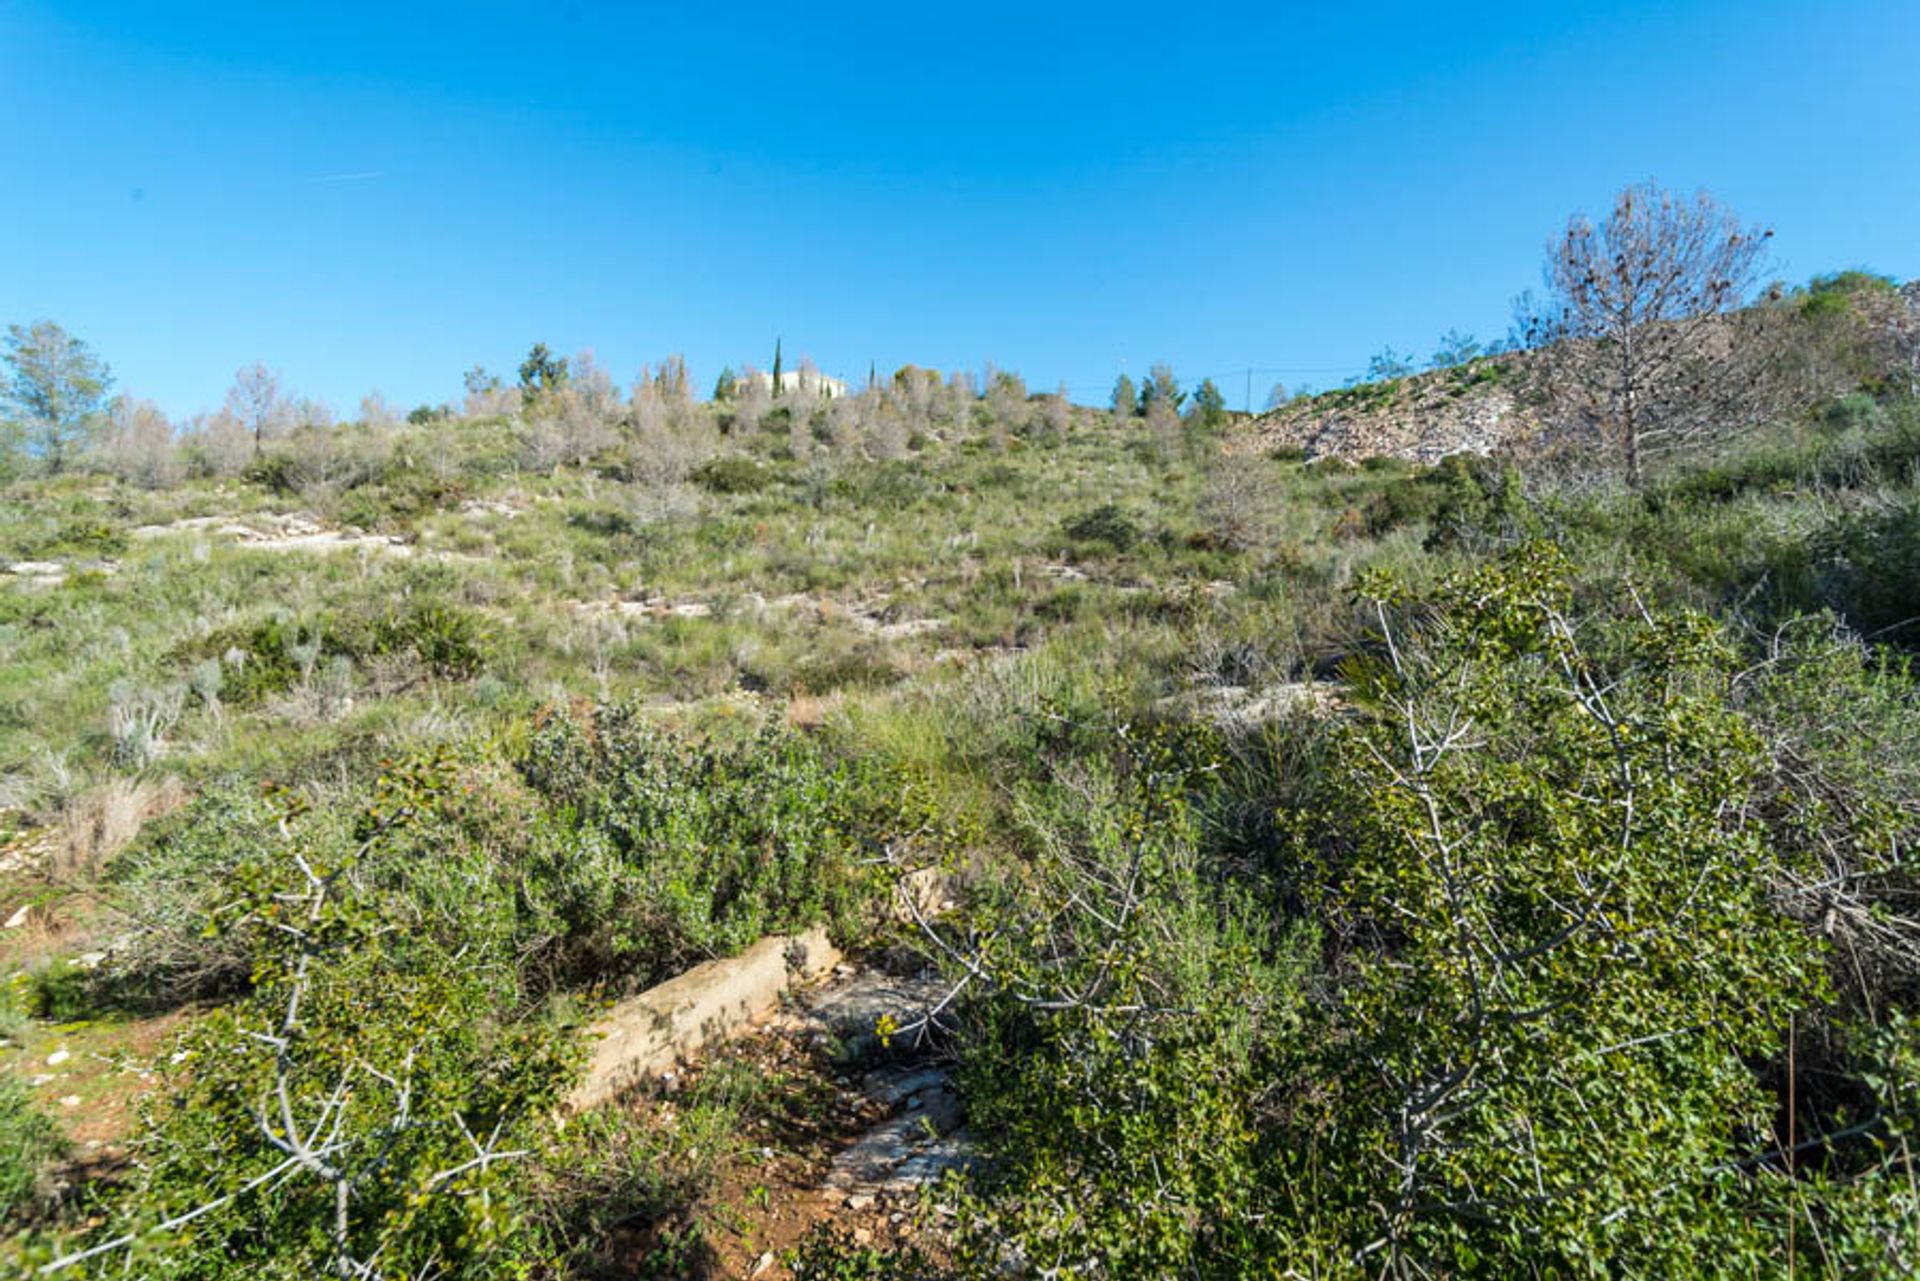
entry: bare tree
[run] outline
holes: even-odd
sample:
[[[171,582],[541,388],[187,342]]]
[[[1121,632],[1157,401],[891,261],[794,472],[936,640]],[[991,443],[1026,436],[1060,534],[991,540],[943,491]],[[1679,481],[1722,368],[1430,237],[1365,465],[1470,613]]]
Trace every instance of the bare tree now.
[[[679,483],[696,466],[714,453],[718,443],[712,416],[693,403],[684,358],[675,355],[662,362],[657,371],[643,365],[632,387],[627,409],[626,470],[633,479],[657,488]]]
[[[250,431],[255,455],[259,454],[266,440],[283,432],[288,424],[289,407],[284,397],[280,374],[257,362],[239,369],[227,397],[227,409]]]
[[[359,408],[360,420],[368,429],[390,431],[399,425],[402,416],[386,399],[380,391],[374,390],[362,398]]]
[[[876,386],[861,394],[866,453],[878,462],[904,458],[909,452],[912,434],[908,419],[901,411],[896,397]]]
[[[996,448],[1005,448],[1008,433],[1022,433],[1028,425],[1028,389],[1018,373],[989,367],[991,376],[986,383],[985,404],[989,419],[989,425]]]
[[[519,387],[506,387],[500,378],[479,365],[475,365],[462,376],[464,389],[463,414],[469,418],[516,415],[521,407],[522,395]]]
[[[771,409],[771,385],[769,380],[761,378],[752,366],[745,366],[735,385],[732,424],[733,435],[743,438],[750,437],[759,430],[763,420]]]
[[[891,381],[890,395],[903,419],[908,437],[923,436],[931,431],[937,406],[941,396],[941,381],[935,371],[907,364],[896,371]]]
[[[191,473],[198,475],[221,476],[234,474],[245,466],[250,453],[248,428],[231,409],[224,407],[216,413],[198,413],[184,426],[180,443]]]
[[[1736,216],[1704,193],[1685,200],[1648,183],[1624,188],[1607,218],[1597,226],[1583,215],[1572,216],[1564,234],[1548,244],[1545,268],[1546,305],[1528,319],[1528,342],[1541,351],[1536,367],[1547,381],[1549,414],[1557,428],[1573,438],[1597,441],[1619,454],[1629,485],[1642,486],[1649,458],[1750,423],[1752,383],[1738,361],[1738,336],[1726,317],[1748,298],[1758,280],[1771,230],[1743,227]]]
[[[1054,394],[1046,398],[1042,418],[1047,434],[1057,440],[1066,437],[1072,426],[1072,407],[1067,386],[1062,381]]]
[[[164,412],[151,401],[121,395],[113,403],[107,428],[99,442],[100,459],[109,471],[126,481],[151,489],[161,489],[176,483],[184,470],[175,443],[173,427]]]

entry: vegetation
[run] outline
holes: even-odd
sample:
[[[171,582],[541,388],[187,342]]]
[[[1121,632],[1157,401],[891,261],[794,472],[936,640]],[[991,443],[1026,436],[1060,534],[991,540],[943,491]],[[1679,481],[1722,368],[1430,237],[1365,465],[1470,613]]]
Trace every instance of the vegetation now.
[[[892,1250],[832,1222],[765,1255],[799,1276],[1882,1276],[1920,1271],[1913,1149],[1920,1120],[1920,934],[1910,850],[1920,823],[1920,695],[1910,663],[1920,609],[1920,422],[1907,294],[1861,272],[1645,320],[1665,339],[1710,312],[1718,346],[1691,354],[1777,373],[1737,431],[1678,431],[1629,458],[1613,430],[1435,464],[1247,450],[1211,381],[1188,395],[1164,364],[1091,410],[1000,370],[946,375],[912,366],[835,397],[816,376],[727,374],[705,404],[674,357],[619,391],[592,359],[534,347],[515,387],[474,369],[463,406],[400,418],[373,396],[350,423],[246,370],[224,410],[181,431],[135,401],[104,409],[78,453],[22,446],[0,501],[0,763],[5,992],[0,1088],[0,1259],[23,1274],[188,1278],[689,1276],[809,1124],[776,1065],[718,1062],[689,1085],[567,1109],[603,1005],[769,935],[822,925],[854,956],[916,950],[938,967],[944,998],[876,1033],[952,1065],[979,1162],[930,1190],[923,1248]],[[1387,351],[1379,380],[1323,396],[1321,411],[1497,383],[1545,420],[1595,403],[1539,371],[1570,352],[1491,353],[1450,332],[1426,375]],[[929,864],[968,871],[953,911],[898,919],[895,877]]]

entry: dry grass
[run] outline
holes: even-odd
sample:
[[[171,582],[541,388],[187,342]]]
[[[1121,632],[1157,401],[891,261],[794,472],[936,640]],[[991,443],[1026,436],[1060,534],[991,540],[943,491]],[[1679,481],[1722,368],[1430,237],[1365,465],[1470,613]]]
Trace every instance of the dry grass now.
[[[797,693],[790,697],[786,707],[785,718],[791,728],[807,731],[818,730],[844,702],[844,696],[839,690],[825,695]]]
[[[146,823],[183,807],[191,796],[182,781],[170,776],[158,779],[114,778],[79,792],[67,800],[53,826],[55,838],[48,853],[47,872],[56,879],[97,876],[109,861],[130,843]]]

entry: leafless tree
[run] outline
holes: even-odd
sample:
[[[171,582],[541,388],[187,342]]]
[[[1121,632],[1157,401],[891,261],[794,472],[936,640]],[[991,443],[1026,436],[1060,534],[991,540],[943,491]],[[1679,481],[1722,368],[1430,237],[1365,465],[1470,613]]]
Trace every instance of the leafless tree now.
[[[986,384],[986,406],[996,447],[1004,447],[1008,433],[1020,433],[1026,429],[1028,416],[1028,391],[1023,379],[1015,372],[996,369],[989,366],[990,374]]]
[[[1222,546],[1241,553],[1253,550],[1269,541],[1275,501],[1271,473],[1261,468],[1244,466],[1244,460],[1220,458],[1209,467],[1199,506],[1200,514]]]
[[[1742,225],[1734,214],[1704,193],[1682,199],[1649,183],[1624,188],[1609,215],[1598,225],[1576,213],[1563,235],[1548,243],[1545,271],[1547,305],[1528,318],[1528,340],[1539,352],[1533,368],[1543,377],[1550,425],[1567,440],[1599,444],[1618,456],[1630,486],[1643,485],[1649,459],[1707,438],[1724,436],[1754,421],[1754,384],[1740,358],[1739,336],[1727,314],[1747,300],[1760,276],[1771,231]]]
[[[785,389],[778,397],[778,403],[789,410],[789,445],[796,460],[805,461],[812,456],[814,441],[814,418],[822,400],[819,370],[811,360],[803,357],[800,362],[797,376],[786,382]]]
[[[1143,419],[1155,451],[1163,461],[1177,456],[1180,443],[1181,425],[1178,413],[1171,401],[1163,397],[1156,397],[1149,404]]]
[[[758,376],[758,372],[752,366],[744,366],[737,381],[733,407],[732,429],[735,435],[745,438],[757,432],[771,407],[770,383]]]
[[[181,445],[191,471],[197,474],[216,476],[230,475],[240,470],[252,453],[248,426],[229,408],[223,408],[216,413],[199,413],[190,421],[182,435]]]
[[[959,429],[965,429],[970,425],[972,408],[980,395],[972,375],[966,371],[956,371],[949,376],[944,403],[936,405],[936,417],[941,421]]]
[[[1064,438],[1070,431],[1072,424],[1072,407],[1067,388],[1063,381],[1054,394],[1046,398],[1042,418],[1047,434],[1055,438]]]
[[[520,410],[522,398],[520,388],[504,386],[501,379],[477,364],[463,375],[464,390],[463,413],[469,418],[516,415]]]
[[[591,348],[581,350],[573,358],[568,386],[576,395],[576,408],[597,419],[604,421],[613,418],[619,407],[619,396],[610,376],[598,363],[594,352]]]
[[[889,394],[903,418],[908,437],[923,436],[931,431],[937,406],[941,398],[941,384],[937,372],[909,364],[895,372]]]
[[[909,451],[911,440],[909,421],[901,411],[896,398],[876,386],[863,393],[860,398],[865,404],[863,419],[866,453],[877,461],[888,461],[905,457]]]
[[[627,471],[632,478],[658,488],[682,482],[692,469],[714,453],[718,444],[713,418],[704,410],[694,405],[683,359],[675,355],[664,361],[656,372],[643,367],[632,389],[628,407],[629,438]]]
[[[322,398],[302,396],[294,401],[291,413],[292,422],[295,427],[328,430],[336,426],[337,416],[331,404]]]
[[[362,397],[359,408],[360,421],[371,429],[390,431],[398,425],[402,417],[379,390],[375,390]]]
[[[289,408],[283,394],[280,374],[257,362],[237,370],[233,386],[227,394],[226,408],[251,434],[255,456],[259,454],[266,440],[283,433],[288,426]]]
[[[151,489],[161,489],[178,482],[184,469],[174,437],[173,427],[162,410],[153,402],[122,395],[114,401],[106,431],[99,440],[100,458],[108,470],[127,482]]]

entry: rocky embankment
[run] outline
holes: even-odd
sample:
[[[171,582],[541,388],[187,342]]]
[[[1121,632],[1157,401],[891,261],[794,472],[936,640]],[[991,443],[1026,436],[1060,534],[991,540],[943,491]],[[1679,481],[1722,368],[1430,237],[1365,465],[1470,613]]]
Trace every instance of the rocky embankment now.
[[[1229,454],[1268,454],[1294,451],[1308,460],[1333,456],[1352,462],[1376,456],[1398,457],[1429,464],[1455,453],[1491,454],[1524,447],[1536,434],[1536,423],[1515,392],[1518,357],[1484,358],[1457,367],[1351,387],[1293,401],[1246,424],[1226,443]]]

